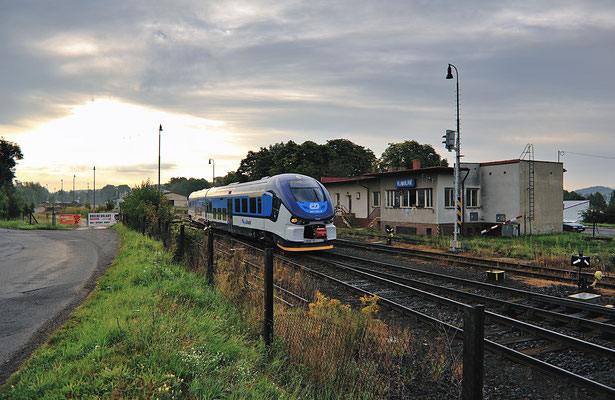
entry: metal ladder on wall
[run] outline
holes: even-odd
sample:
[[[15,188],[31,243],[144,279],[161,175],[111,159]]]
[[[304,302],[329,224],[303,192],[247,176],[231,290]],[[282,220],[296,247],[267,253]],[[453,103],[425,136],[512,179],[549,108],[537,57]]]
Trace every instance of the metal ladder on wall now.
[[[528,207],[527,218],[529,222],[529,233],[532,234],[532,222],[535,216],[535,181],[534,148],[532,143],[528,143],[525,147],[520,158],[528,161]]]

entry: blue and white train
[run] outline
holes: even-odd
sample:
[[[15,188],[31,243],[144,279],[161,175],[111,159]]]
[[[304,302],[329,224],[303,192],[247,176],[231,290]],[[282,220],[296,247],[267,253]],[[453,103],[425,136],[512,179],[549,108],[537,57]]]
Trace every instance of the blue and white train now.
[[[274,242],[281,248],[288,251],[304,251],[330,249],[336,236],[336,229],[333,224],[334,210],[330,196],[322,184],[313,178],[297,174],[283,174],[245,183],[234,183],[226,186],[210,188],[191,193],[188,200],[189,214],[193,219],[207,222],[212,226],[231,232]]]

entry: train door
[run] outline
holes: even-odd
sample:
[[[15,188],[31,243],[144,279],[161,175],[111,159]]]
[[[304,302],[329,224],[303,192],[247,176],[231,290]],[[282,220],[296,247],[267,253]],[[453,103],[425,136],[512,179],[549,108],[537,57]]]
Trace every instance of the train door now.
[[[227,200],[227,206],[228,212],[227,210],[228,222],[228,227],[229,231],[232,231],[233,223],[233,200],[229,198]]]

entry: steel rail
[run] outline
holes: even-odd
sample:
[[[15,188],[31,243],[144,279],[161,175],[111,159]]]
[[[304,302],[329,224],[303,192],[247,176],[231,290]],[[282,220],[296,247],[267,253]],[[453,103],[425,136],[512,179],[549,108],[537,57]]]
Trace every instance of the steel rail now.
[[[448,261],[460,265],[483,268],[498,268],[504,271],[520,275],[545,279],[554,280],[576,285],[577,279],[549,273],[539,272],[544,270],[553,271],[562,275],[577,275],[576,271],[572,270],[543,267],[534,265],[496,260],[485,259],[455,254],[450,254],[434,251],[393,247],[387,245],[364,242],[360,243],[337,238],[335,244],[344,246],[365,249],[367,248],[385,252],[388,252],[404,256],[413,256],[429,260]],[[609,276],[605,276],[598,286],[610,289],[615,290],[615,284]],[[582,271],[581,276],[587,279],[594,279],[594,274]]]
[[[533,357],[484,338],[485,348],[493,353],[500,354],[509,359],[530,367],[541,372],[565,379],[569,382],[588,389],[610,396],[615,396],[615,388],[603,384],[566,370]],[[379,302],[406,315],[426,323],[430,324],[436,328],[439,326],[450,332],[454,333],[457,338],[462,337],[463,329],[457,327],[415,310],[389,299],[379,297]],[[374,296],[375,294],[308,267],[304,266],[284,257],[279,257],[285,262],[289,264],[294,265],[300,269],[329,281],[333,282],[350,290],[365,296]]]
[[[418,286],[432,290],[441,291],[449,294],[471,299],[478,302],[485,303],[490,303],[497,306],[510,309],[515,309],[523,313],[541,316],[550,319],[568,323],[569,324],[586,327],[597,331],[610,333],[615,335],[615,325],[605,323],[570,315],[542,309],[526,305],[466,292],[466,291],[441,286],[431,283],[419,281],[394,275],[384,272],[374,271],[367,268],[356,266],[352,266],[361,271],[371,273],[384,278],[403,283],[407,285]]]
[[[332,256],[345,258],[362,262],[367,262],[389,268],[444,280],[456,283],[462,283],[467,285],[495,291],[504,292],[517,296],[521,296],[535,300],[540,302],[547,303],[601,315],[607,318],[615,319],[615,309],[609,308],[599,305],[566,298],[561,298],[549,295],[497,285],[467,279],[418,269],[394,264],[387,262],[347,255],[334,253],[328,253]]]
[[[528,333],[531,333],[544,339],[564,343],[573,348],[580,350],[586,351],[615,360],[615,350],[589,342],[558,333],[544,328],[508,317],[489,311],[485,311],[485,316],[496,322],[503,324],[507,326],[511,326]],[[383,283],[390,287],[394,287],[400,290],[424,297],[437,302],[459,309],[463,309],[467,304],[455,300],[399,283],[389,279],[379,277],[373,274],[357,270],[354,266],[348,266],[341,263],[328,261],[329,263],[334,264],[339,268],[351,271],[359,275],[371,280]],[[314,257],[315,260],[324,261],[318,257]]]

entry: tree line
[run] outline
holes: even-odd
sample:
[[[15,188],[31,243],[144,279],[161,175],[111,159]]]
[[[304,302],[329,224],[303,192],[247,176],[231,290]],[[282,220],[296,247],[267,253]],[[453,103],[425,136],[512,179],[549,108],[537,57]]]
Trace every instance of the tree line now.
[[[413,140],[409,140],[399,143],[390,143],[379,159],[372,150],[356,144],[347,139],[332,139],[323,144],[307,141],[299,144],[292,141],[276,143],[266,147],[262,147],[257,151],[249,151],[241,161],[238,169],[222,177],[216,177],[213,185],[224,185],[234,182],[244,182],[288,172],[303,174],[318,179],[324,176],[345,177],[361,175],[367,173],[412,168],[412,160],[420,160],[421,167],[440,166],[448,166],[447,160],[440,157],[431,145],[421,144]],[[18,182],[13,185],[15,164],[24,157],[17,144],[2,139],[0,143],[0,218],[16,218],[25,208],[31,208],[45,201],[67,203],[93,204],[95,195],[97,206],[123,197],[131,191],[128,185],[107,185],[95,191],[91,190],[62,190],[52,193],[39,183],[29,182]],[[213,183],[201,178],[175,177],[165,184],[161,185],[163,189],[186,196],[195,191],[211,187]]]
[[[601,192],[597,192],[590,194],[586,197],[573,191],[569,192],[564,189],[564,200],[589,200],[589,208],[583,215],[583,221],[591,223],[608,223],[615,224],[615,190],[611,192],[608,202],[607,201]]]

